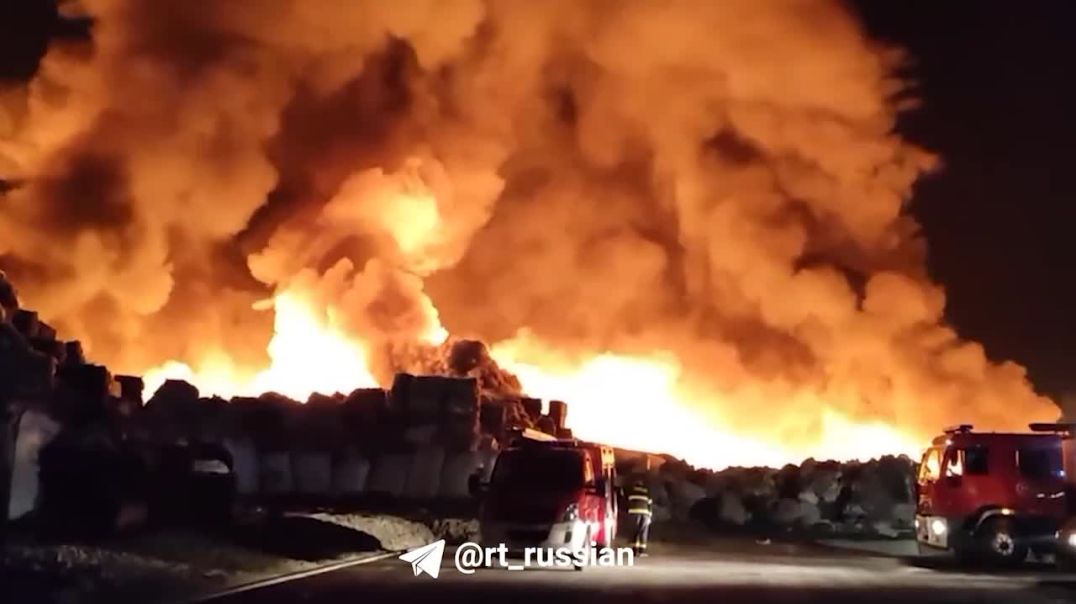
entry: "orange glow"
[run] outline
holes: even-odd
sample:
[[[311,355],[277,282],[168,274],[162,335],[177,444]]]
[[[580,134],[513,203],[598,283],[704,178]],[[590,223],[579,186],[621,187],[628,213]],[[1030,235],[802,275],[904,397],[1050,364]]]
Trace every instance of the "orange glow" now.
[[[0,262],[17,281],[22,302],[98,362],[121,374],[143,374],[152,393],[165,378],[187,379],[208,395],[253,396],[273,391],[298,399],[388,383],[394,370],[443,371],[447,336],[486,340],[497,363],[517,375],[527,394],[569,402],[568,424],[581,437],[681,456],[699,465],[780,464],[811,457],[848,459],[917,451],[942,426],[972,422],[981,430],[1022,430],[1029,421],[1056,421],[1059,406],[1035,392],[1027,371],[1016,362],[998,361],[946,322],[946,292],[925,264],[927,247],[910,206],[918,179],[940,167],[942,158],[902,137],[894,127],[920,96],[906,69],[908,52],[877,39],[843,1],[551,2],[213,2],[168,2],[169,11],[144,0],[76,1],[93,26],[78,44],[50,44],[30,80],[0,85]],[[516,382],[484,366],[493,388],[515,389]]]
[[[303,296],[291,291],[278,294],[272,302],[275,311],[274,334],[268,348],[271,364],[261,371],[251,373],[237,367],[228,355],[219,351],[205,356],[194,368],[173,360],[145,374],[147,392],[152,393],[167,379],[184,379],[198,386],[203,395],[236,396],[255,396],[267,392],[276,392],[301,401],[306,400],[313,392],[348,392],[359,387],[377,387],[377,382],[369,372],[366,351],[362,345],[348,337],[340,328],[332,313],[313,308]]]
[[[764,431],[750,433],[735,429],[724,413],[775,406],[761,395],[725,394],[709,389],[693,391],[683,378],[681,364],[673,353],[656,352],[642,357],[596,351],[588,356],[574,357],[522,330],[514,337],[494,345],[490,353],[501,367],[517,375],[526,394],[548,400],[563,400],[569,403],[568,425],[578,437],[626,448],[674,455],[702,468],[796,464],[809,457],[825,459],[864,459],[892,453],[919,454],[920,440],[885,424],[856,422],[820,400],[794,401],[802,412],[779,414]],[[258,371],[240,367],[223,350],[206,354],[193,367],[172,360],[146,374],[147,387],[151,393],[167,378],[185,379],[197,385],[203,393],[226,397],[276,392],[303,402],[313,393],[349,392],[355,388],[379,386],[370,368],[370,345],[344,326],[342,307],[323,294],[341,284],[326,274],[319,280],[308,270],[302,279],[294,279],[272,299],[255,305],[257,309],[275,312],[274,334],[268,347],[269,366]],[[330,230],[353,220],[373,220],[382,234],[392,238],[399,253],[392,265],[380,265],[385,274],[402,275],[413,288],[411,302],[423,327],[404,336],[435,347],[449,338],[432,300],[422,291],[424,277],[447,263],[437,243],[446,227],[436,193],[422,177],[423,162],[411,159],[400,172],[387,174],[378,170],[361,173],[346,184],[327,210],[332,220],[322,226]],[[348,304],[360,305],[374,298],[358,297]],[[364,271],[358,279],[376,277]]]
[[[730,401],[707,400],[703,405],[680,380],[680,366],[672,355],[637,357],[606,353],[575,362],[523,331],[514,338],[494,346],[491,352],[497,363],[518,376],[527,395],[569,402],[568,424],[577,437],[631,449],[674,454],[695,465],[717,469],[730,466],[782,465],[813,457],[821,459],[864,459],[897,452],[916,456],[922,447],[918,439],[880,423],[858,423],[827,407],[822,413],[821,431],[779,441],[741,435],[723,427],[721,417],[702,413],[703,409],[730,409]],[[379,385],[369,370],[366,347],[342,329],[331,310],[317,310],[309,298],[295,291],[284,291],[270,302],[275,313],[275,333],[268,348],[271,364],[260,372],[244,372],[223,352],[206,355],[194,368],[172,360],[146,374],[147,391],[152,392],[167,378],[183,379],[196,384],[205,395],[255,396],[272,390],[303,402],[314,392],[332,393]],[[421,339],[430,344],[442,343],[448,334],[436,319],[436,310],[429,306],[431,328]]]
[[[720,418],[701,413],[702,409],[729,409],[728,401],[706,400],[703,405],[679,379],[680,369],[676,359],[670,355],[641,358],[604,353],[577,364],[563,362],[554,351],[525,334],[494,347],[493,355],[501,365],[518,375],[526,391],[534,397],[570,401],[567,422],[576,436],[630,449],[670,453],[697,466],[717,469],[730,466],[781,465],[800,462],[807,458],[851,460],[903,453],[916,457],[921,450],[920,440],[881,423],[856,423],[828,407],[822,414],[821,433],[800,433],[799,438],[777,442],[737,435],[722,427]]]

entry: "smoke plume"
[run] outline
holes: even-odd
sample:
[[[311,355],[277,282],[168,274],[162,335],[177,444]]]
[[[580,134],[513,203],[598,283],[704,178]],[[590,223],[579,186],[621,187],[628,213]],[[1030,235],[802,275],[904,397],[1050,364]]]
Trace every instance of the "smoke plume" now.
[[[943,321],[944,292],[926,276],[924,244],[904,207],[914,183],[937,160],[893,133],[905,86],[894,75],[902,54],[869,41],[840,3],[812,1],[404,0],[396,2],[85,0],[80,8],[94,18],[91,41],[53,44],[32,81],[0,94],[0,177],[20,184],[0,196],[0,262],[26,303],[84,342],[94,356],[128,372],[225,349],[240,364],[264,364],[273,313],[258,309],[274,292],[299,286],[337,313],[350,331],[390,357],[435,329],[437,316],[451,334],[493,343],[525,336],[571,359],[600,353],[672,355],[681,385],[707,414],[739,430],[775,437],[816,430],[826,408],[859,420],[892,423],[922,435],[966,419],[992,427],[1012,427],[1056,413],[1050,402],[1035,395],[1017,364],[989,362],[981,345],[961,340]]]

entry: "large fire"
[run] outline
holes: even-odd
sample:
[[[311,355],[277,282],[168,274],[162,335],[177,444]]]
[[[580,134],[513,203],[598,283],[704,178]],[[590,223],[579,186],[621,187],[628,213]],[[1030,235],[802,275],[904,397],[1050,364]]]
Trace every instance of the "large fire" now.
[[[148,374],[151,389],[167,376],[188,379],[209,395],[251,395],[273,390],[294,398],[386,383],[397,369],[416,370],[447,336],[487,342],[498,365],[516,375],[529,395],[570,402],[569,424],[581,437],[682,456],[699,465],[766,464],[915,452],[943,425],[970,421],[985,429],[1015,429],[1056,417],[1056,407],[1033,391],[1021,366],[990,359],[982,346],[962,339],[945,321],[945,292],[929,278],[924,243],[907,205],[919,176],[937,166],[934,156],[898,135],[898,114],[910,108],[901,52],[869,39],[845,3],[835,0],[608,1],[414,0],[383,2],[81,0],[89,35],[52,44],[33,80],[0,89],[0,265],[44,319],[83,342],[90,356],[119,372]]]
[[[524,334],[494,347],[493,356],[503,365],[518,375],[527,391],[546,398],[576,402],[569,412],[569,423],[582,437],[642,451],[669,452],[701,467],[718,468],[740,466],[797,464],[807,458],[848,460],[872,458],[887,454],[919,455],[925,436],[907,433],[879,422],[854,422],[821,403],[823,426],[819,432],[793,429],[787,440],[739,435],[722,426],[721,413],[735,412],[737,401],[713,400],[714,393],[694,391],[680,380],[680,368],[675,356],[660,354],[645,358],[603,353],[579,363],[560,362],[556,352]],[[773,420],[796,423],[810,421],[809,417],[786,417]]]
[[[886,454],[916,455],[923,444],[922,435],[908,434],[879,422],[853,422],[835,410],[824,409],[821,432],[799,432],[799,436],[783,442],[741,436],[721,427],[720,419],[703,411],[726,408],[722,401],[698,400],[680,380],[677,358],[664,353],[644,358],[603,352],[582,361],[573,361],[524,331],[492,348],[492,355],[498,364],[517,375],[528,395],[572,402],[568,423],[577,436],[630,449],[671,453],[703,468],[797,463],[812,455],[825,459],[866,459]],[[271,365],[255,373],[236,366],[225,350],[206,355],[195,367],[173,360],[145,374],[146,385],[151,393],[166,379],[183,379],[198,385],[204,394],[231,397],[276,392],[301,401],[316,393],[348,392],[356,388],[380,386],[368,366],[367,344],[347,333],[333,318],[333,313],[316,307],[303,292],[284,291],[273,298],[275,332],[268,348]],[[438,344],[448,336],[433,315],[431,327],[422,337],[426,344]]]

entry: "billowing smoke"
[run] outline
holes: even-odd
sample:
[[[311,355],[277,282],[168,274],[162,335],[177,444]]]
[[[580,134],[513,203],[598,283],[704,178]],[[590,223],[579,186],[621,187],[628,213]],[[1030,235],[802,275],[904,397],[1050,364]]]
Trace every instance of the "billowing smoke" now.
[[[926,433],[959,420],[1009,428],[1056,412],[1030,389],[1022,367],[990,363],[980,345],[962,341],[943,322],[944,293],[928,280],[916,223],[902,211],[916,178],[937,162],[892,132],[905,87],[894,75],[902,55],[869,41],[838,1],[405,0],[394,2],[87,0],[81,9],[95,18],[91,42],[53,45],[32,82],[0,95],[0,177],[16,183],[0,204],[0,260],[27,303],[85,343],[94,356],[129,372],[226,349],[237,363],[264,364],[273,314],[256,308],[275,291],[301,285],[339,313],[349,330],[389,352],[381,365],[429,332],[437,315],[451,334],[495,342],[523,334],[571,358],[601,353],[672,354],[691,397],[727,425],[772,436],[815,431],[825,408]]]

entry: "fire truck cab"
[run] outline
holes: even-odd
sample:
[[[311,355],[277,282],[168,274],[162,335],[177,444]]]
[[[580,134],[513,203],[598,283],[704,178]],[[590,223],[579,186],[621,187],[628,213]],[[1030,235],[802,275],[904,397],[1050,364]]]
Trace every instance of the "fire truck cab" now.
[[[487,545],[506,544],[509,551],[520,551],[527,547],[567,547],[577,550],[592,546],[611,546],[616,535],[617,503],[614,490],[615,474],[614,454],[611,447],[569,439],[558,439],[526,429],[498,455],[489,483],[475,489],[484,492],[479,518],[481,539]]]
[[[1065,514],[1064,479],[1060,436],[1055,433],[975,433],[970,425],[961,425],[945,430],[924,453],[917,478],[917,539],[921,550],[950,550],[959,557],[994,562],[1018,563],[1025,558],[1029,549],[1047,551],[1053,548],[1058,527]]]

